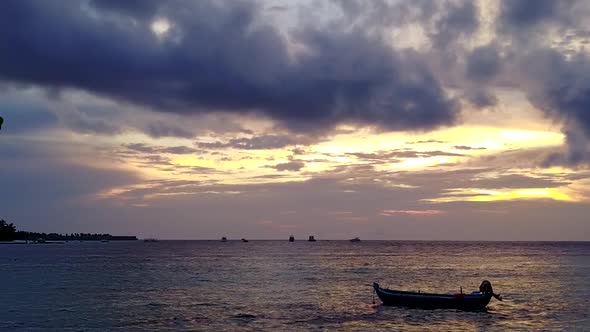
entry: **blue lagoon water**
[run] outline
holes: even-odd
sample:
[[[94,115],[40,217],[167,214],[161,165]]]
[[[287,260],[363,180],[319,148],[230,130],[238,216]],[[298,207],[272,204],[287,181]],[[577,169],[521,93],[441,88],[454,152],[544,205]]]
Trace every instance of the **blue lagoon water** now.
[[[217,241],[166,241],[147,243],[139,242],[89,242],[46,245],[0,245],[0,331],[329,331],[454,330],[458,331],[487,330],[590,330],[590,243],[512,243],[369,241],[354,243],[343,241],[294,242],[280,241],[221,242]],[[377,281],[386,288],[440,292],[458,292],[460,286],[466,292],[476,290],[483,279],[491,280],[496,292],[505,296],[503,303],[493,299],[486,312],[464,312],[452,310],[427,310],[386,307],[372,303],[372,282]]]

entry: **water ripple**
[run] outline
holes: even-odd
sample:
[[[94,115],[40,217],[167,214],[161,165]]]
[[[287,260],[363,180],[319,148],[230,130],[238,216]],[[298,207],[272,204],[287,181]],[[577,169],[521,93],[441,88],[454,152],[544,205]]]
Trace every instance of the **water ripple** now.
[[[319,241],[311,245],[303,241],[292,243],[284,241],[250,241],[246,248],[241,242],[223,243],[215,241],[161,241],[156,246],[140,242],[100,245],[81,243],[50,246],[0,246],[0,279],[4,284],[0,306],[0,330],[5,331],[93,331],[116,330],[124,331],[181,330],[217,331],[322,331],[326,330],[375,331],[406,330],[410,331],[439,330],[471,331],[476,330],[565,330],[590,328],[590,288],[590,243],[505,243],[363,241],[355,244],[344,241]],[[461,286],[466,291],[475,290],[483,278],[491,280],[496,291],[503,294],[505,302],[492,301],[486,312],[473,313],[450,310],[427,310],[387,307],[372,304],[371,282],[376,281],[389,288],[456,293]]]

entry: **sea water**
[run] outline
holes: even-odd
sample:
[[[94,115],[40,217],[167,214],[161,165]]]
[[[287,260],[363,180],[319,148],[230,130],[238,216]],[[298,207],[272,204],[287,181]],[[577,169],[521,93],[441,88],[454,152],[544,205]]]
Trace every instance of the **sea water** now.
[[[356,243],[345,241],[285,241],[227,241],[162,241],[153,243],[135,242],[91,242],[42,245],[0,245],[0,331],[338,331],[380,331],[403,330],[413,331],[534,330],[590,330],[590,243],[460,242],[363,241]],[[377,297],[373,305],[372,282],[377,281],[383,287],[405,290],[446,293],[469,292],[476,290],[483,279],[491,280],[495,292],[503,295],[503,302],[492,299],[486,312],[465,312],[453,310],[424,310],[381,306]]]

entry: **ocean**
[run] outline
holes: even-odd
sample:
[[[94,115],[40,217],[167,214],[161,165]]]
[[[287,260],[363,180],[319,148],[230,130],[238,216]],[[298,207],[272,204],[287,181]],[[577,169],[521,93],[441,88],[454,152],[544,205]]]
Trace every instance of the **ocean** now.
[[[102,242],[75,242],[45,245],[0,245],[0,331],[389,331],[396,330],[419,331],[486,331],[543,330],[590,331],[590,243],[510,242],[458,242],[364,241],[353,243],[346,241],[285,241],[222,242],[218,241]],[[451,293],[475,291],[483,279],[491,281],[495,292],[503,295],[504,301],[491,300],[486,312],[411,309],[381,306],[377,297],[373,305],[372,282],[377,281],[385,288]]]

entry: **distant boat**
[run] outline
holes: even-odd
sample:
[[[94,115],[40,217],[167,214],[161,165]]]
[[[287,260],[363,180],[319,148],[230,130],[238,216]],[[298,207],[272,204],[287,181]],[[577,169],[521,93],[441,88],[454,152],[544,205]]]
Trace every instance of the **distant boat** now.
[[[315,236],[309,236],[308,241],[310,242],[314,242],[317,240],[313,237]]]
[[[348,240],[351,242],[360,242],[361,241],[360,238],[356,237],[355,238]]]
[[[243,238],[240,240],[243,242],[249,242],[247,239]]]
[[[155,242],[159,242],[157,239],[153,238],[147,238],[143,240],[145,241],[143,242],[153,242],[151,243]]]
[[[105,243],[110,241],[107,239],[103,239],[102,238],[101,242]]]
[[[501,296],[494,294],[490,282],[484,279],[480,287],[480,291],[475,291],[469,294],[465,294],[461,292],[457,294],[440,294],[432,293],[412,292],[386,289],[380,287],[378,283],[373,283],[373,287],[379,298],[385,305],[430,309],[449,309],[472,310],[484,310],[490,301],[492,296],[501,301]]]
[[[294,236],[292,234],[289,238],[289,242],[294,242],[295,240]]]
[[[227,238],[226,237],[222,237],[221,240],[221,242],[227,242]]]

